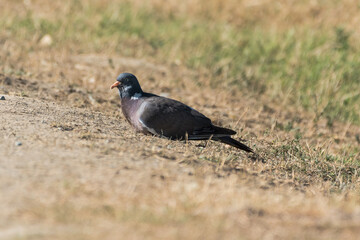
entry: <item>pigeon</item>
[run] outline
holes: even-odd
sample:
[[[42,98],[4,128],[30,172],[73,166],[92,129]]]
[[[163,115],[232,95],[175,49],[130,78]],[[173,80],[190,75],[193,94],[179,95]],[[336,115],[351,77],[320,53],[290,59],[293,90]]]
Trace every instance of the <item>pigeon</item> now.
[[[139,132],[167,138],[173,140],[213,140],[218,141],[248,152],[254,152],[251,148],[229,136],[236,134],[233,130],[213,125],[210,119],[196,110],[178,101],[168,98],[149,93],[143,91],[136,77],[130,73],[121,73],[117,78],[115,83],[110,88],[118,88],[121,101],[122,112],[129,123]]]

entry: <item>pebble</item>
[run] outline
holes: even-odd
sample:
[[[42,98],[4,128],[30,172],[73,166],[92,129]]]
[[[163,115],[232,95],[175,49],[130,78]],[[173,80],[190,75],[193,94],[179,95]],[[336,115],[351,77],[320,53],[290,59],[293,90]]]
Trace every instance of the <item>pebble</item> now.
[[[17,146],[21,146],[22,144],[22,142],[18,141],[16,141],[15,144]]]
[[[43,36],[40,41],[40,45],[45,46],[50,46],[53,42],[52,37],[48,34],[47,34]]]
[[[6,96],[2,96],[1,95],[0,100],[6,100],[5,97]]]

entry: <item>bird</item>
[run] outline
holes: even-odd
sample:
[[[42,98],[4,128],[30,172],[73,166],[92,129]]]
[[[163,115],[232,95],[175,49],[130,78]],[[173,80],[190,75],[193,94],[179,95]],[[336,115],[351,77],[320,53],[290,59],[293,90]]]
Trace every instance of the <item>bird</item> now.
[[[213,125],[210,119],[198,111],[179,101],[149,93],[143,91],[136,76],[130,73],[121,73],[117,78],[115,83],[111,85],[110,89],[118,88],[121,101],[121,109],[127,121],[134,127],[137,132],[163,137],[173,140],[212,140],[221,142],[250,153],[255,153],[252,149],[244,144],[230,137],[237,133],[233,130]]]

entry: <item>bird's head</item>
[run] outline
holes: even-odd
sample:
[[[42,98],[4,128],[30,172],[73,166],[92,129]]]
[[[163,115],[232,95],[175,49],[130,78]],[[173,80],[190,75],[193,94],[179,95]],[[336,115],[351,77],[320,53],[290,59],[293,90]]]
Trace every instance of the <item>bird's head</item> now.
[[[137,79],[133,74],[129,73],[121,73],[117,78],[115,83],[111,86],[111,89],[117,87],[119,91],[121,99],[122,98],[131,98],[135,96],[141,95],[143,92]]]

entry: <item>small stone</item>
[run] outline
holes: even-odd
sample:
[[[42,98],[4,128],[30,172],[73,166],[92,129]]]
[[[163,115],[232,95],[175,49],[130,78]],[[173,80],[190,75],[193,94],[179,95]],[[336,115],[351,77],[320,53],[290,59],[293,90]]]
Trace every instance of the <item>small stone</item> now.
[[[6,100],[5,97],[6,96],[2,96],[1,95],[0,100]]]
[[[92,77],[88,79],[89,83],[93,84],[93,83],[97,82],[96,81],[95,77]]]
[[[48,34],[44,35],[40,40],[40,45],[45,46],[50,46],[53,42],[52,37]]]
[[[21,146],[22,144],[22,142],[18,141],[16,141],[15,144],[17,146]]]

